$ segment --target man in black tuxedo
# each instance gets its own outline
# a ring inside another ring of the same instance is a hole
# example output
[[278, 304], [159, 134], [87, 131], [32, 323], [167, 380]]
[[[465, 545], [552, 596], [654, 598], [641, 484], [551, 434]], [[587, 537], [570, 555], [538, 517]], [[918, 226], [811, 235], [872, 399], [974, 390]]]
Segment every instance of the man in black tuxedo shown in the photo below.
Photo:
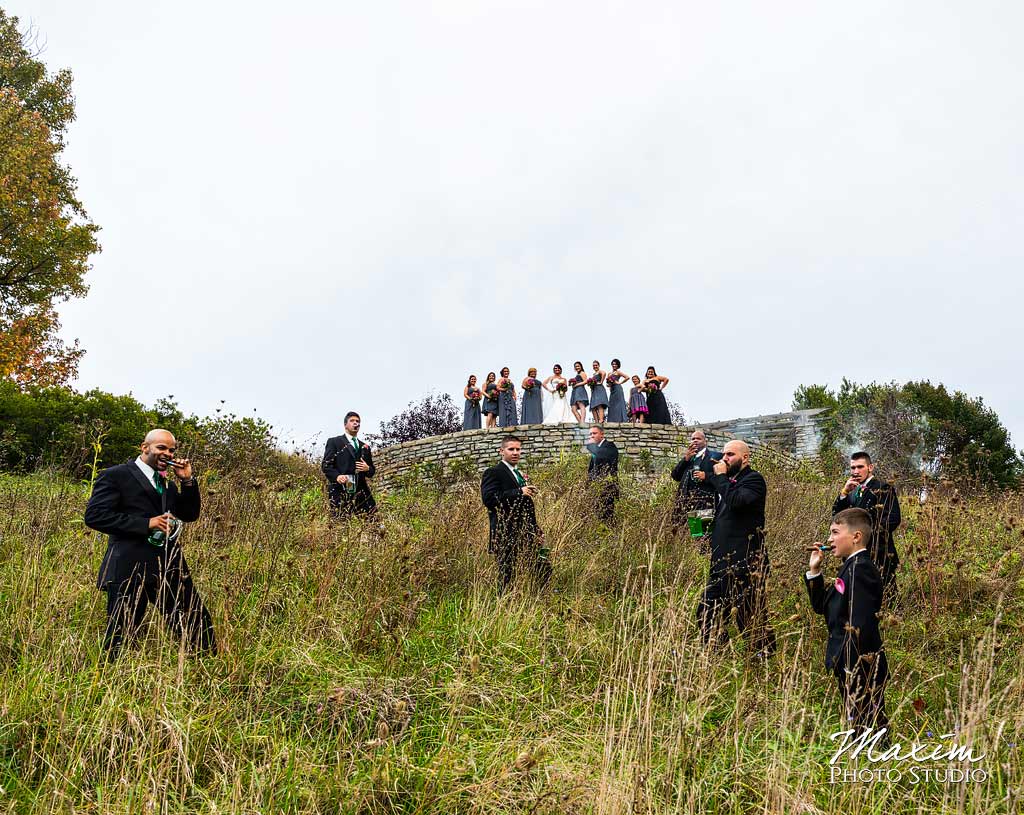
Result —
[[729, 607], [737, 610], [736, 623], [752, 650], [760, 657], [767, 657], [774, 653], [775, 637], [767, 622], [766, 587], [768, 560], [764, 542], [765, 510], [767, 487], [764, 477], [749, 467], [750, 451], [746, 443], [734, 439], [725, 446], [722, 459], [714, 465], [710, 481], [717, 493], [717, 512], [711, 539], [711, 562], [708, 582], [698, 606], [698, 620], [705, 645], [715, 633], [717, 644], [723, 644], [729, 639], [722, 618]]
[[[141, 455], [131, 462], [104, 470], [97, 478], [83, 518], [87, 526], [110, 537], [99, 572], [98, 587], [107, 592], [108, 620], [103, 644], [111, 660], [117, 657], [126, 638], [132, 638], [144, 616], [147, 604], [156, 604], [170, 627], [194, 649], [217, 652], [212, 620], [194, 585], [174, 528], [173, 518], [192, 523], [200, 516], [200, 493], [189, 460], [173, 458], [177, 448], [174, 436], [166, 430], [150, 430], [141, 446]], [[180, 482], [180, 488], [165, 474], [169, 467]]]
[[480, 495], [489, 515], [489, 549], [496, 557], [499, 574], [499, 593], [504, 594], [514, 581], [517, 559], [530, 559], [538, 587], [542, 588], [550, 577], [552, 569], [548, 550], [543, 547], [543, 533], [538, 526], [533, 498], [537, 495], [537, 488], [527, 483], [527, 477], [519, 471], [518, 466], [521, 456], [521, 439], [511, 435], [503, 439], [500, 450], [501, 461], [483, 472]]
[[868, 512], [872, 520], [872, 533], [867, 543], [868, 551], [882, 578], [883, 590], [887, 598], [896, 591], [895, 576], [899, 560], [892, 535], [901, 523], [901, 512], [897, 494], [893, 486], [874, 476], [874, 467], [869, 453], [861, 451], [853, 454], [850, 460], [850, 476], [832, 505], [833, 515], [849, 508], [861, 508]]
[[848, 508], [837, 513], [831, 522], [828, 549], [844, 560], [834, 584], [826, 589], [821, 571], [823, 553], [818, 543], [812, 548], [805, 580], [811, 604], [815, 612], [825, 617], [829, 633], [825, 656], [826, 669], [835, 674], [844, 702], [845, 719], [858, 731], [871, 727], [885, 728], [888, 724], [884, 703], [884, 686], [888, 676], [888, 668], [878, 623], [883, 594], [882, 579], [868, 551], [873, 525], [871, 514], [861, 508]]
[[597, 510], [599, 518], [606, 523], [610, 522], [614, 515], [615, 503], [619, 495], [618, 474], [619, 451], [614, 443], [606, 439], [602, 427], [595, 425], [589, 430], [589, 443], [585, 446], [590, 455], [590, 461], [588, 465], [588, 481], [596, 482], [597, 498]]
[[370, 447], [357, 438], [361, 423], [360, 415], [350, 411], [344, 418], [345, 434], [327, 439], [322, 468], [328, 483], [328, 493], [332, 512], [336, 517], [353, 514], [366, 515], [376, 512], [376, 505], [368, 482], [376, 475]]
[[716, 502], [716, 494], [712, 481], [714, 464], [723, 457], [721, 453], [708, 448], [704, 431], [698, 429], [691, 433], [689, 445], [685, 455], [672, 470], [671, 476], [679, 485], [673, 510], [673, 523], [677, 531], [681, 530], [686, 526], [689, 513], [696, 512], [713, 515]]

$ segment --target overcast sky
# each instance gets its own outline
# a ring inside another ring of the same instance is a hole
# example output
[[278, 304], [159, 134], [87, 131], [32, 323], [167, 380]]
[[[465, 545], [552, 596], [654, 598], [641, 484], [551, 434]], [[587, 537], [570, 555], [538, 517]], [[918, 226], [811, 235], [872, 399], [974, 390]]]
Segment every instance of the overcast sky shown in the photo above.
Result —
[[[800, 383], [928, 378], [985, 398], [1024, 445], [1021, 350], [1024, 61], [1021, 3], [621, 2], [279, 2], [0, 0], [0, 6], [43, 32], [48, 67], [73, 69], [78, 113], [66, 153], [86, 207], [102, 231], [87, 298], [61, 308], [66, 333], [87, 348], [78, 385], [134, 394], [148, 403], [169, 393], [190, 412], [211, 413], [223, 398], [238, 413], [258, 413], [295, 438], [339, 432], [343, 412], [358, 409], [370, 428], [433, 388], [460, 395], [467, 375], [510, 366], [518, 379], [528, 367], [619, 357], [629, 374], [651, 363], [672, 380], [666, 394], [700, 422], [787, 410]], [[153, 323], [167, 326], [163, 348], [143, 335]]]

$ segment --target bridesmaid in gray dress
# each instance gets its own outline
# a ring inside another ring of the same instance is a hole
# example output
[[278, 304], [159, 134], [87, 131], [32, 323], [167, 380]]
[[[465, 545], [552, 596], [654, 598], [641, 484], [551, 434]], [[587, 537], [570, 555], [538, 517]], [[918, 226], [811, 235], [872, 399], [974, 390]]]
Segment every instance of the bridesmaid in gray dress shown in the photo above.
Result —
[[499, 406], [498, 423], [499, 427], [513, 427], [519, 424], [517, 412], [515, 391], [514, 384], [510, 378], [510, 372], [508, 367], [503, 367], [500, 372], [500, 378], [498, 382], [498, 402]]
[[591, 390], [590, 407], [595, 422], [599, 424], [603, 423], [605, 419], [605, 412], [608, 405], [608, 395], [604, 385], [606, 374], [601, 368], [600, 362], [596, 360], [593, 363], [593, 369]]
[[611, 362], [612, 371], [608, 373], [606, 380], [609, 386], [609, 401], [607, 415], [607, 422], [624, 423], [628, 422], [628, 415], [624, 392], [622, 384], [630, 379], [629, 375], [623, 374], [620, 369], [621, 365], [620, 360], [614, 358]]
[[539, 424], [543, 423], [542, 391], [537, 377], [537, 368], [530, 367], [526, 378], [522, 382], [523, 389], [521, 423], [524, 425]]
[[583, 424], [586, 422], [587, 405], [589, 404], [589, 397], [585, 383], [586, 379], [582, 362], [576, 361], [574, 364], [575, 376], [569, 380], [572, 390], [569, 399], [572, 411], [578, 423]]
[[476, 387], [477, 379], [476, 375], [471, 375], [464, 390], [465, 404], [464, 408], [463, 431], [481, 429], [481, 391]]
[[489, 372], [486, 378], [484, 389], [484, 397], [481, 408], [482, 412], [486, 418], [486, 427], [491, 428], [495, 427], [499, 409], [496, 376], [495, 372]]

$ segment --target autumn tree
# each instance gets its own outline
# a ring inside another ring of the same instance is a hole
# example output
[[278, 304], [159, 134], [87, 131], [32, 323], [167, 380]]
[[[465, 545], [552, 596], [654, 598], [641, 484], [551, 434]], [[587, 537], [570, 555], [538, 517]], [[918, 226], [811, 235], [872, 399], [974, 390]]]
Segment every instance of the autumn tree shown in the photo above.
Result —
[[19, 30], [18, 19], [0, 11], [0, 337], [0, 375], [25, 385], [64, 383], [74, 376], [82, 351], [76, 345], [69, 349], [57, 335], [59, 327], [55, 305], [86, 293], [84, 277], [89, 268], [89, 257], [100, 250], [95, 237], [98, 228], [92, 223], [77, 196], [76, 180], [60, 160], [67, 129], [75, 117], [71, 73], [65, 69], [51, 75], [38, 59], [37, 37]]

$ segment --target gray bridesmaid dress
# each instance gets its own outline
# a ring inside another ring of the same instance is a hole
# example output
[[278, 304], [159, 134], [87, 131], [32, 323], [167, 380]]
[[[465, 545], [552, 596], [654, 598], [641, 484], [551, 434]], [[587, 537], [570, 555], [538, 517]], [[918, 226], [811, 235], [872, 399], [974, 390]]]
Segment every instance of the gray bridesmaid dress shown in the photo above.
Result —
[[590, 407], [591, 411], [599, 407], [607, 407], [609, 403], [608, 394], [603, 383], [603, 377], [594, 377], [598, 380], [591, 390]]
[[498, 414], [499, 409], [496, 386], [494, 383], [488, 383], [484, 389], [485, 397], [482, 401], [481, 411], [485, 414]]
[[542, 394], [539, 379], [532, 389], [523, 389], [521, 423], [525, 425], [536, 424], [541, 424], [543, 421]]
[[608, 378], [609, 386], [610, 390], [606, 420], [610, 422], [623, 423], [628, 421], [628, 417], [624, 391], [621, 382], [612, 378], [621, 376], [622, 375], [611, 373]]
[[[482, 428], [480, 401], [466, 399], [465, 402], [463, 424], [463, 431], [478, 429]], [[479, 393], [479, 389], [473, 388], [469, 393]]]
[[574, 405], [577, 403], [589, 404], [589, 395], [586, 387], [584, 383], [585, 377], [577, 375], [568, 381], [573, 385], [569, 401], [570, 405]]
[[515, 399], [513, 392], [510, 388], [509, 390], [498, 393], [498, 403], [499, 407], [498, 416], [498, 426], [503, 427], [513, 427], [519, 424]]

